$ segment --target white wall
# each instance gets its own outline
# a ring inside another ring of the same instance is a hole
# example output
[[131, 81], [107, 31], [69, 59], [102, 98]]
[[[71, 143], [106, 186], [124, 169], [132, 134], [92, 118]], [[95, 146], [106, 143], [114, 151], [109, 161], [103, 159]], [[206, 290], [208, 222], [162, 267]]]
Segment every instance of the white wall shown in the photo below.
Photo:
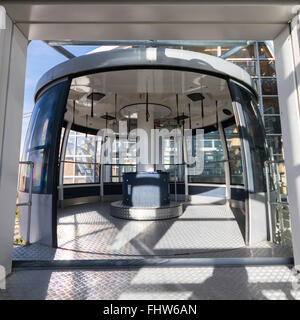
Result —
[[284, 154], [286, 169], [288, 192], [289, 207], [291, 219], [292, 236], [295, 264], [300, 269], [300, 154], [299, 150], [300, 134], [300, 111], [299, 113], [300, 103], [299, 99], [300, 93], [300, 71], [299, 38], [300, 27], [298, 15], [293, 20], [291, 26], [292, 33], [288, 25], [274, 40], [277, 79], [279, 95], [280, 112], [283, 140]]
[[11, 260], [14, 230], [14, 224], [16, 205], [18, 166], [21, 135], [23, 106], [27, 44], [27, 40], [22, 34], [12, 23], [7, 15], [6, 29], [0, 31], [0, 222], [0, 265], [5, 266], [7, 275], [11, 270]]

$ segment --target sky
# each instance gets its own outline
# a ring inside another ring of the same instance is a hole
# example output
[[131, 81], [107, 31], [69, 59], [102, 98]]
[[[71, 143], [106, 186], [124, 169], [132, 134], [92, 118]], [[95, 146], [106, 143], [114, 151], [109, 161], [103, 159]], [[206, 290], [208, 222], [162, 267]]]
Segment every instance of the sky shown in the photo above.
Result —
[[[36, 85], [41, 76], [51, 68], [58, 64], [67, 60], [66, 58], [47, 45], [41, 41], [31, 41], [28, 47], [27, 56], [26, 72], [25, 85], [24, 102], [23, 115], [22, 132], [21, 149], [22, 150], [31, 113], [33, 109], [34, 105], [34, 96]], [[97, 47], [86, 46], [82, 47], [78, 46], [69, 46], [65, 48], [77, 56], [84, 55]]]

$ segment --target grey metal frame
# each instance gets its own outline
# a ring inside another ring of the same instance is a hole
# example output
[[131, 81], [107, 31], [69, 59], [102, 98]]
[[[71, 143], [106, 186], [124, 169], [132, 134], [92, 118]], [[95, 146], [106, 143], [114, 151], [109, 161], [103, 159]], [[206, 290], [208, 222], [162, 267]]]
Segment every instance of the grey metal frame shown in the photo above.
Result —
[[224, 130], [222, 123], [219, 122], [218, 127], [220, 138], [221, 143], [223, 151], [224, 159], [224, 168], [225, 174], [226, 194], [226, 199], [227, 203], [230, 199], [231, 197], [231, 181], [230, 172], [229, 159], [228, 150], [225, 137]]
[[[255, 94], [255, 90], [250, 75], [243, 69], [231, 63], [216, 57], [195, 52], [172, 49], [152, 48], [141, 48], [137, 49], [117, 50], [114, 51], [97, 53], [92, 55], [78, 57], [65, 62], [56, 66], [43, 75], [37, 84], [36, 93], [36, 98], [46, 89], [54, 83], [66, 77], [70, 80], [73, 78], [93, 73], [140, 69], [164, 69], [200, 73], [222, 78], [228, 81], [230, 91], [230, 81], [232, 80], [242, 87], [246, 87], [250, 91]], [[242, 158], [244, 170], [244, 179], [246, 195], [246, 229], [248, 229], [246, 236], [247, 245], [251, 242], [249, 229], [251, 225], [250, 222], [248, 196], [250, 201], [249, 190], [252, 190], [251, 177], [252, 170], [250, 158], [250, 150], [246, 140], [243, 138], [242, 151]], [[233, 101], [233, 108], [236, 121], [239, 123], [243, 122], [242, 105]], [[175, 188], [176, 190], [176, 178], [177, 172], [175, 172]], [[229, 166], [227, 163], [227, 177]], [[177, 198], [177, 193], [175, 190], [175, 199]], [[241, 125], [240, 131], [245, 126]]]
[[[246, 194], [245, 205], [245, 227], [246, 233], [245, 241], [247, 245], [258, 242], [267, 240], [268, 222], [266, 203], [264, 202], [260, 206], [261, 199], [266, 197], [265, 193], [255, 190], [254, 181], [255, 178], [253, 174], [253, 164], [251, 158], [251, 151], [249, 141], [249, 135], [243, 111], [243, 107], [239, 100], [233, 99], [232, 100], [233, 109], [242, 142], [241, 147], [243, 168], [244, 186]], [[235, 95], [235, 80], [229, 80], [229, 87], [232, 95]], [[255, 233], [252, 229], [255, 224]], [[261, 211], [265, 211], [265, 215]]]
[[[250, 228], [249, 199], [249, 192], [248, 175], [247, 173], [249, 168], [247, 167], [246, 163], [249, 163], [250, 159], [249, 160], [249, 156], [250, 158], [249, 151], [250, 153], [249, 146], [247, 151], [245, 149], [243, 133], [245, 129], [245, 127], [244, 123], [241, 118], [241, 113], [243, 118], [243, 116], [241, 108], [242, 108], [241, 104], [236, 102], [232, 101], [233, 111], [236, 121], [238, 129], [239, 127], [240, 139], [242, 140], [241, 147], [241, 156], [242, 160], [243, 172], [244, 188], [246, 193], [245, 206], [245, 241], [246, 245], [249, 245], [250, 241]], [[245, 155], [248, 150], [248, 157]]]
[[17, 203], [16, 206], [19, 207], [24, 206], [28, 206], [28, 210], [27, 233], [27, 239], [26, 244], [29, 245], [30, 243], [30, 233], [31, 217], [32, 199], [32, 195], [33, 179], [33, 175], [34, 163], [31, 161], [20, 161], [19, 164], [23, 164], [31, 166], [30, 167], [30, 174], [29, 187], [28, 198], [28, 202]]
[[62, 207], [63, 205], [64, 196], [63, 187], [64, 189], [63, 178], [64, 168], [65, 158], [68, 141], [69, 136], [72, 124], [71, 122], [68, 122], [67, 126], [66, 126], [63, 138], [63, 142], [61, 150], [60, 158], [59, 179], [59, 187], [58, 185], [59, 191], [59, 200]]
[[[254, 92], [255, 91], [251, 77], [245, 70], [229, 62], [216, 57], [196, 52], [173, 49], [151, 48], [133, 48], [135, 49], [117, 50], [97, 53], [90, 55], [81, 56], [67, 61], [57, 65], [44, 74], [37, 83], [35, 97], [37, 97], [41, 90], [50, 83], [66, 76], [74, 78], [83, 75], [102, 72], [118, 70], [141, 69], [141, 68], [181, 70], [209, 74], [218, 77], [231, 78], [244, 85]], [[155, 58], [149, 58], [150, 55]]]

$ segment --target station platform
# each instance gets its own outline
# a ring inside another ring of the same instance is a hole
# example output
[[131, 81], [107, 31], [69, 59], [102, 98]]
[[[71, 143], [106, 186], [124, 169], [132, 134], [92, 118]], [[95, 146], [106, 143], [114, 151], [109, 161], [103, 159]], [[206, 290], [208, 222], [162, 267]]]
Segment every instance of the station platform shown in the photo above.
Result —
[[297, 282], [292, 270], [292, 248], [279, 246], [268, 242], [263, 242], [250, 247], [245, 245], [240, 214], [224, 205], [192, 205], [185, 202], [183, 215], [175, 219], [152, 221], [132, 221], [115, 218], [110, 215], [110, 202], [99, 202], [97, 203], [79, 205], [58, 210], [58, 248], [53, 248], [37, 243], [26, 246], [16, 246], [13, 250], [13, 273], [7, 278], [7, 289], [0, 292], [0, 300], [11, 299], [126, 299], [171, 300], [194, 299], [282, 299], [287, 300], [300, 299], [300, 291], [294, 289], [293, 284]]

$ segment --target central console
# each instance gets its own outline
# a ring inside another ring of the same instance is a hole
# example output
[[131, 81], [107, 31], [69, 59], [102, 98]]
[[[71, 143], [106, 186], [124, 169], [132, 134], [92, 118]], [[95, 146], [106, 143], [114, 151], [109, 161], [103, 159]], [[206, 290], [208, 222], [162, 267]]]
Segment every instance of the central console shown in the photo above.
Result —
[[169, 174], [166, 172], [148, 172], [138, 171], [140, 172], [124, 173], [123, 176], [122, 195], [124, 200], [113, 202], [111, 204], [111, 215], [118, 218], [137, 220], [157, 220], [173, 218], [180, 216], [182, 213], [182, 204], [175, 202], [170, 202], [169, 193]]

